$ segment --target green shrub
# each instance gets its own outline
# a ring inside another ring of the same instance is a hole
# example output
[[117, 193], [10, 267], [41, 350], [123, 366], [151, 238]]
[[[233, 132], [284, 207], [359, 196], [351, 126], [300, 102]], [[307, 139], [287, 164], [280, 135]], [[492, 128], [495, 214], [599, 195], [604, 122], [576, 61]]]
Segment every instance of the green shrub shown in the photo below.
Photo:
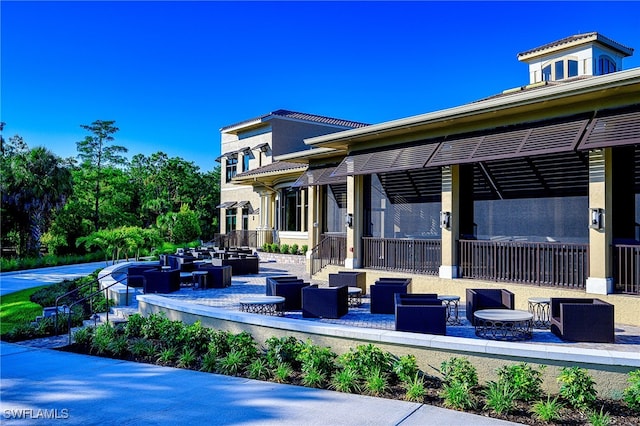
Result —
[[556, 397], [552, 400], [549, 395], [546, 402], [542, 400], [538, 401], [533, 405], [532, 410], [534, 417], [542, 421], [547, 422], [555, 422], [560, 420], [560, 415], [561, 411], [564, 407], [562, 403], [558, 401], [558, 397]]
[[478, 385], [477, 371], [476, 369], [467, 358], [452, 357], [450, 360], [442, 362], [441, 367], [441, 371], [443, 378], [445, 384], [449, 384], [460, 383], [468, 389], [470, 389]]
[[303, 343], [294, 337], [292, 336], [280, 337], [282, 338], [273, 337], [269, 338], [265, 341], [266, 349], [266, 358], [269, 365], [275, 367], [282, 363], [286, 363], [290, 365], [294, 368], [299, 368], [300, 364], [297, 358], [302, 348]]
[[281, 244], [280, 247], [280, 253], [284, 254], [288, 254], [289, 252], [289, 245], [287, 244]]
[[360, 392], [360, 386], [359, 382], [360, 378], [360, 375], [357, 371], [350, 367], [345, 367], [336, 372], [332, 378], [331, 382], [330, 387], [340, 392], [349, 393], [356, 393]]
[[261, 248], [262, 248], [263, 253], [264, 252], [269, 252], [270, 250], [270, 244], [268, 243], [263, 243]]
[[269, 378], [270, 374], [266, 359], [258, 358], [251, 362], [247, 368], [247, 373], [250, 378], [258, 380], [265, 380]]
[[464, 382], [454, 381], [450, 383], [445, 383], [441, 392], [441, 397], [443, 398], [445, 407], [460, 410], [473, 409], [476, 405], [475, 399], [469, 387]]
[[144, 338], [135, 338], [129, 342], [129, 350], [135, 357], [140, 358], [146, 358], [152, 356], [156, 352], [156, 348], [153, 342], [148, 340]]
[[301, 370], [306, 373], [313, 371], [319, 372], [322, 377], [331, 377], [336, 367], [334, 361], [337, 356], [329, 347], [323, 347], [317, 346], [308, 341], [301, 345], [301, 349], [297, 358], [301, 365]]
[[160, 351], [156, 362], [157, 362], [163, 365], [168, 365], [174, 361], [176, 359], [177, 351], [175, 348], [171, 347], [172, 348], [166, 348]]
[[73, 339], [75, 343], [89, 349], [93, 338], [93, 331], [94, 331], [93, 327], [84, 327], [75, 331], [73, 335]]
[[298, 254], [299, 246], [297, 244], [293, 244], [289, 249], [289, 253], [293, 255], [297, 255]]
[[379, 396], [387, 391], [389, 386], [387, 376], [378, 368], [373, 370], [364, 378], [365, 384], [366, 389], [369, 394], [373, 396]]
[[411, 354], [406, 355], [402, 356], [394, 361], [392, 366], [392, 370], [400, 381], [405, 382], [405, 383], [412, 379], [418, 372], [418, 368], [417, 361], [415, 356]]
[[96, 327], [91, 345], [91, 351], [99, 355], [104, 354], [108, 352], [111, 340], [115, 338], [115, 330], [111, 323], [105, 323]]
[[275, 253], [279, 253], [280, 251], [279, 245], [276, 243], [271, 243], [270, 248], [270, 252]]
[[416, 376], [405, 384], [406, 389], [405, 400], [414, 402], [418, 402], [422, 403], [426, 395], [426, 391], [424, 381], [416, 372]]
[[306, 253], [308, 250], [308, 245], [302, 245], [301, 248], [301, 254], [306, 255]]
[[571, 406], [582, 409], [589, 408], [592, 403], [596, 400], [597, 392], [595, 388], [595, 382], [589, 374], [587, 370], [579, 367], [563, 367], [561, 373], [557, 380], [561, 383], [560, 394]]
[[274, 379], [279, 383], [288, 383], [289, 379], [293, 373], [291, 366], [286, 363], [281, 363], [277, 365], [274, 371]]
[[515, 365], [505, 366], [498, 370], [499, 382], [508, 383], [515, 393], [516, 399], [524, 401], [530, 401], [539, 399], [542, 394], [542, 371], [545, 366], [540, 366], [538, 370], [525, 363]]
[[337, 362], [346, 369], [348, 368], [353, 370], [362, 376], [368, 376], [374, 369], [380, 369], [383, 374], [388, 374], [392, 371], [391, 366], [391, 362], [392, 358], [390, 354], [371, 344], [365, 345], [358, 345], [355, 349], [353, 348], [338, 357]]
[[589, 412], [588, 415], [589, 421], [592, 426], [608, 426], [611, 424], [611, 420], [610, 416], [608, 412], [604, 412], [604, 407], [601, 407], [599, 412], [594, 410]]
[[640, 412], [640, 370], [634, 370], [629, 373], [628, 377], [628, 381], [630, 385], [624, 390], [623, 397], [624, 401], [634, 410]]
[[243, 369], [245, 365], [245, 358], [241, 352], [237, 350], [230, 350], [226, 355], [219, 358], [218, 359], [217, 371], [222, 374], [234, 376], [238, 375]]
[[315, 367], [312, 367], [303, 371], [302, 382], [304, 386], [316, 388], [321, 388], [325, 386], [326, 380], [326, 374]]
[[508, 414], [515, 409], [516, 392], [508, 382], [503, 381], [493, 382], [494, 381], [488, 383], [487, 387], [484, 392], [485, 400], [485, 408], [490, 409], [497, 414]]
[[180, 368], [188, 368], [192, 367], [195, 363], [197, 359], [195, 352], [192, 348], [185, 347], [182, 352], [179, 356], [177, 366]]

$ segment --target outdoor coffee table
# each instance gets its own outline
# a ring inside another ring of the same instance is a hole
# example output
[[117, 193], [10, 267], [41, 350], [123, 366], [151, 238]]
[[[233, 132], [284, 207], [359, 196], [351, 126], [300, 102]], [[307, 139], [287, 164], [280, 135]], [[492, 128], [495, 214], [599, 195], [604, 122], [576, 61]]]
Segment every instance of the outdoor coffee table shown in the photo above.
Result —
[[252, 297], [246, 297], [240, 300], [240, 310], [243, 312], [255, 313], [259, 314], [283, 316], [283, 309], [285, 298], [280, 296], [254, 296]]
[[192, 274], [193, 279], [194, 289], [205, 289], [208, 287], [207, 282], [208, 276], [208, 272], [206, 271], [193, 271]]
[[348, 287], [348, 303], [350, 307], [356, 307], [361, 306], [362, 302], [361, 298], [362, 296], [362, 289], [358, 287]]
[[446, 320], [447, 324], [452, 325], [460, 325], [461, 323], [459, 319], [459, 303], [460, 297], [451, 295], [441, 295], [436, 298], [440, 299], [446, 307]]
[[538, 297], [528, 298], [528, 311], [534, 315], [532, 320], [534, 328], [550, 328], [550, 298]]
[[520, 310], [498, 309], [487, 309], [474, 312], [475, 326], [475, 333], [478, 337], [495, 340], [506, 340], [510, 341], [519, 340], [527, 340], [532, 338], [532, 323], [533, 315], [529, 312]]

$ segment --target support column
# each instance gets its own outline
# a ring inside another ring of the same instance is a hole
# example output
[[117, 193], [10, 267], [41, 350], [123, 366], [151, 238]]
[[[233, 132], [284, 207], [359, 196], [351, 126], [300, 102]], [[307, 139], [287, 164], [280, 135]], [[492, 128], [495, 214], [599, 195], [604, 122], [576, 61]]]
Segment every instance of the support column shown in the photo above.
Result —
[[346, 241], [347, 249], [345, 263], [345, 267], [351, 269], [360, 268], [362, 259], [362, 249], [363, 217], [364, 213], [363, 208], [363, 195], [364, 191], [363, 184], [363, 176], [347, 176], [347, 215], [351, 215], [352, 219], [352, 226], [346, 226]]
[[613, 293], [612, 236], [613, 223], [612, 208], [612, 192], [613, 154], [611, 148], [596, 149], [589, 152], [589, 214], [587, 223], [589, 227], [589, 276], [586, 281], [586, 292], [594, 294], [606, 294]]
[[456, 240], [460, 230], [460, 188], [461, 182], [459, 165], [443, 166], [442, 173], [441, 219], [441, 265], [439, 269], [439, 274], [440, 278], [452, 279], [459, 277], [459, 268], [457, 264], [458, 256], [458, 245]]

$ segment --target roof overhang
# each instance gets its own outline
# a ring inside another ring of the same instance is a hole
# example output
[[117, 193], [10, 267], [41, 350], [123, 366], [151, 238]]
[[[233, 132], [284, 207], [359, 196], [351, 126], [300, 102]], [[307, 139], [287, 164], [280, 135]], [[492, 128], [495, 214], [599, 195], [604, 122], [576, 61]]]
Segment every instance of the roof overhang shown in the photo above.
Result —
[[554, 86], [548, 86], [507, 94], [452, 108], [346, 131], [305, 139], [306, 145], [349, 151], [356, 146], [360, 149], [414, 141], [420, 138], [424, 139], [442, 137], [513, 124], [593, 111], [640, 102], [640, 67], [628, 70]]
[[307, 150], [284, 154], [275, 157], [275, 161], [283, 161], [303, 163], [307, 164], [311, 161], [328, 159], [346, 154], [345, 150], [340, 150], [332, 148], [319, 147], [317, 148], [312, 148]]

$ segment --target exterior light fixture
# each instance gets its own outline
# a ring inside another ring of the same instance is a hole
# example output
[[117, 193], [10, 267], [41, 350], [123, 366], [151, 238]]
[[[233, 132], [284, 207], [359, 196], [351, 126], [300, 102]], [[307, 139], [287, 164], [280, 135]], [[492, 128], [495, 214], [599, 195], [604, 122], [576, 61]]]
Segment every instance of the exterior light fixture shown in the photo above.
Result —
[[589, 228], [597, 230], [604, 230], [604, 210], [600, 208], [589, 208], [589, 220], [590, 218]]
[[440, 214], [440, 227], [443, 229], [450, 229], [451, 221], [451, 213], [446, 211], [441, 211]]
[[349, 213], [345, 215], [345, 227], [352, 228], [353, 226], [353, 214], [351, 214]]

